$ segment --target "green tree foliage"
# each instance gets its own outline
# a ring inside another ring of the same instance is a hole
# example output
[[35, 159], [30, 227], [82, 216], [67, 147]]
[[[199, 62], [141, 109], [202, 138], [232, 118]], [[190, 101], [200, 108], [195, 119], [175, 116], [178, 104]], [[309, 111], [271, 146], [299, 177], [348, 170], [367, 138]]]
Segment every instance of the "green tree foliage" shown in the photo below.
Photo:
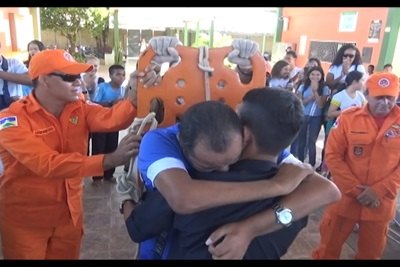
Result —
[[[215, 32], [214, 35], [214, 47], [219, 47], [230, 46], [232, 43], [233, 39], [231, 35], [226, 34], [222, 34], [218, 32]], [[192, 47], [209, 46], [210, 38], [209, 34], [204, 32], [201, 32], [200, 31], [198, 40], [192, 44]]]
[[96, 46], [98, 53], [98, 57], [104, 58], [104, 55], [108, 48], [109, 21], [109, 10], [106, 8], [89, 8], [89, 18], [86, 24], [87, 29], [88, 28], [91, 35], [96, 41]]
[[74, 54], [76, 45], [77, 36], [79, 31], [83, 29], [89, 18], [88, 9], [86, 8], [40, 8], [40, 13], [41, 27], [44, 29], [49, 29], [59, 33], [63, 36], [67, 38], [70, 46], [70, 53]]

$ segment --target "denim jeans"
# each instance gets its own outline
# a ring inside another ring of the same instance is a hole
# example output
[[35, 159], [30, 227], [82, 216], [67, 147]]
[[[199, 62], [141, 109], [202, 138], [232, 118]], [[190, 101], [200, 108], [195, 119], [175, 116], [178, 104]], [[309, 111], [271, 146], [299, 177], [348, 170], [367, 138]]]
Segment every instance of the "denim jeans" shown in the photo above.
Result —
[[305, 115], [305, 122], [303, 126], [300, 131], [298, 138], [298, 159], [303, 162], [304, 162], [306, 146], [307, 144], [308, 148], [309, 162], [312, 166], [315, 166], [316, 160], [316, 143], [321, 127], [322, 116], [309, 116]]

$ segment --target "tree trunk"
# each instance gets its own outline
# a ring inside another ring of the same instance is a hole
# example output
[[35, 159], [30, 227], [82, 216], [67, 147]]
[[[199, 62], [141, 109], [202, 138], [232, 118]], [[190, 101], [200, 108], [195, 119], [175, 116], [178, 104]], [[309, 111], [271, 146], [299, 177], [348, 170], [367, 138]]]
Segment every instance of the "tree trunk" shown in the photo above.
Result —
[[102, 35], [103, 49], [105, 50], [102, 52], [106, 53], [107, 52], [106, 50], [108, 46], [108, 39], [109, 29], [107, 26], [105, 30], [103, 30]]
[[76, 54], [75, 53], [76, 45], [76, 34], [66, 34], [66, 36], [65, 36], [67, 39], [69, 43], [70, 47], [68, 47], [68, 52], [72, 55]]
[[97, 55], [94, 56], [101, 58], [104, 58], [104, 49], [102, 40], [101, 36], [97, 36], [99, 37], [95, 37], [96, 43]]

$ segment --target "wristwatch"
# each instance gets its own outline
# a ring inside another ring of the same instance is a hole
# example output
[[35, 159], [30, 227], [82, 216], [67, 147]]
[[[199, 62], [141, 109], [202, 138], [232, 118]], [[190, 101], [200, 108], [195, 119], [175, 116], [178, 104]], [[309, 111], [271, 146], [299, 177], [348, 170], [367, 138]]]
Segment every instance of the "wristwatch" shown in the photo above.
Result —
[[289, 227], [291, 224], [293, 220], [293, 214], [291, 210], [287, 208], [283, 208], [279, 202], [277, 202], [272, 207], [275, 213], [276, 218], [276, 222], [279, 224], [281, 224], [286, 227]]
[[136, 204], [136, 202], [132, 199], [126, 199], [122, 201], [119, 208], [120, 213], [122, 214], [124, 213], [123, 210], [125, 203], [129, 201], [130, 202], [134, 204], [135, 206]]

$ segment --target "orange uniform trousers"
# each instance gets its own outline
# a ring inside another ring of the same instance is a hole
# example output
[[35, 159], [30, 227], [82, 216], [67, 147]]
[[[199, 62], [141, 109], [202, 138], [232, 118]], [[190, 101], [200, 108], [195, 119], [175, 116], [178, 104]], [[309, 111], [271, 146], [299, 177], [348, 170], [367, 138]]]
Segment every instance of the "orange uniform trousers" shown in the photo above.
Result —
[[2, 226], [2, 236], [1, 236], [3, 244], [7, 244], [7, 246], [3, 246], [3, 250], [4, 258], [9, 259], [78, 259], [80, 255], [80, 247], [83, 234], [83, 229], [82, 220], [78, 223], [75, 226], [70, 218], [65, 223], [60, 225], [45, 227], [34, 227], [4, 223]]
[[387, 240], [387, 233], [389, 225], [389, 222], [366, 221], [364, 220], [358, 221], [344, 217], [339, 215], [326, 212], [323, 217], [320, 226], [321, 239], [318, 248], [312, 252], [312, 259], [339, 259], [342, 250], [342, 246], [350, 235], [356, 223], [360, 224], [359, 225], [357, 251], [354, 259], [380, 259], [384, 250]]

